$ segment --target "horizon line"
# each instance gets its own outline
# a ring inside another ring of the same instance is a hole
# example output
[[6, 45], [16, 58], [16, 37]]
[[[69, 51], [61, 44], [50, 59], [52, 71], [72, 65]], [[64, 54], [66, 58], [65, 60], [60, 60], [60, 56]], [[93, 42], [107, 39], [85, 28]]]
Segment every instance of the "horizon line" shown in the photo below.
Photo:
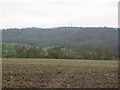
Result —
[[32, 27], [12, 27], [4, 28], [0, 28], [0, 30], [5, 29], [20, 29], [31, 28], [35, 28], [48, 29], [56, 28], [67, 27], [72, 27], [85, 28], [120, 28], [118, 27], [103, 26], [61, 26], [49, 27], [36, 27], [38, 26], [34, 27], [30, 26]]

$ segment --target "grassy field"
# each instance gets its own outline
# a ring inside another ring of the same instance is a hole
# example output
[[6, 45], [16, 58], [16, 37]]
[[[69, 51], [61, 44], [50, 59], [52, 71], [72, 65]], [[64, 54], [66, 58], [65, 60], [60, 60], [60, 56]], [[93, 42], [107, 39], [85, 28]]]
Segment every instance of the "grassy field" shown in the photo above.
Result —
[[116, 61], [107, 61], [101, 60], [103, 61], [98, 61], [90, 60], [92, 61], [86, 60], [67, 60], [57, 59], [59, 60], [51, 59], [3, 59], [3, 78], [2, 76], [3, 82], [3, 88], [117, 88], [118, 86], [118, 62]]

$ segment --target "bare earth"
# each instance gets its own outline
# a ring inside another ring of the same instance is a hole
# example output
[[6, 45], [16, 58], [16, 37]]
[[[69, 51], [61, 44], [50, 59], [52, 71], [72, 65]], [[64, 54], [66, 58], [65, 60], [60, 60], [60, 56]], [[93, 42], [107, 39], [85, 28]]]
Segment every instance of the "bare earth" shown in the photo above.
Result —
[[3, 59], [3, 69], [2, 67], [3, 73], [3, 78], [2, 76], [3, 82], [3, 88], [117, 88], [118, 86], [118, 62], [113, 60], [114, 61], [104, 60], [73, 60], [55, 59], [21, 59], [17, 58], [13, 59], [12, 58], [10, 59]]

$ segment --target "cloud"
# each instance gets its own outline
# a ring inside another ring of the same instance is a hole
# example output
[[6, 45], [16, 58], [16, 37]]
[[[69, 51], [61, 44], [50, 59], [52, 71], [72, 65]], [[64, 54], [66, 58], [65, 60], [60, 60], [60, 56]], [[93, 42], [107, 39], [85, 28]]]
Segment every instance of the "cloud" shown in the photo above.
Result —
[[64, 25], [64, 26], [73, 23], [73, 25], [78, 26], [104, 26], [117, 27], [118, 14], [117, 9], [117, 4], [119, 0], [2, 0], [1, 7], [2, 5], [2, 15], [1, 13], [2, 21], [2, 28], [17, 27], [26, 27], [30, 26], [31, 27], [35, 26], [40, 27], [50, 27]]

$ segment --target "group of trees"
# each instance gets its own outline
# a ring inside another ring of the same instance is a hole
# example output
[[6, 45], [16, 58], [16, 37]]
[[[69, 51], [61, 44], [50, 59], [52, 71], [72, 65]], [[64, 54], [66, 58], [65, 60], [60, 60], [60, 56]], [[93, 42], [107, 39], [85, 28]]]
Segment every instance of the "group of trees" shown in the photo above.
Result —
[[66, 48], [75, 49], [80, 48], [78, 47], [84, 44], [91, 45], [96, 47], [97, 46], [103, 46], [111, 48], [117, 48], [118, 46], [118, 30], [116, 28], [98, 27], [57, 27], [55, 28], [44, 29], [42, 28], [26, 28], [16, 29], [18, 28], [4, 29], [2, 31], [2, 43], [18, 43], [30, 45], [35, 46], [47, 47], [52, 46], [57, 46]]
[[84, 45], [80, 47], [77, 49], [69, 49], [57, 47], [42, 48], [33, 46], [29, 46], [18, 44], [19, 45], [15, 45], [12, 49], [13, 50], [5, 50], [4, 46], [3, 44], [2, 57], [5, 58], [46, 58], [61, 59], [85, 59], [100, 60], [117, 60], [118, 58], [118, 51], [115, 49], [106, 48], [98, 47], [94, 48], [91, 46]]

